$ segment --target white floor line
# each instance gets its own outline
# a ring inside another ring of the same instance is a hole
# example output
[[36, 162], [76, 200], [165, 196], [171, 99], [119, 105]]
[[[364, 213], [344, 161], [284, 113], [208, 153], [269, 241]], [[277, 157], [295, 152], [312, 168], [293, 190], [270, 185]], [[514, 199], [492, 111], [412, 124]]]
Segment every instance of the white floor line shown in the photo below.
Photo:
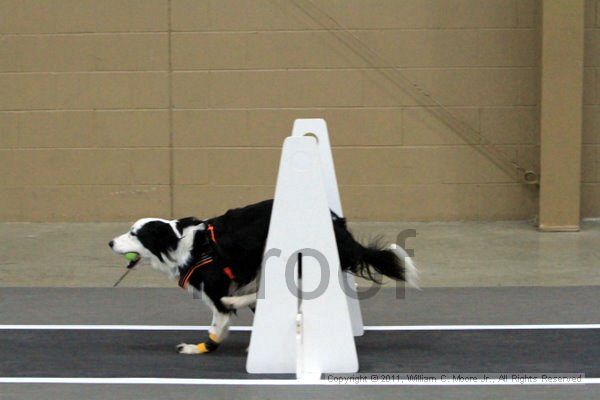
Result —
[[[252, 385], [278, 386], [285, 385], [335, 385], [342, 386], [337, 382], [324, 379], [309, 382], [292, 379], [188, 379], [166, 378], [80, 378], [76, 377], [66, 378], [36, 377], [0, 377], [0, 383], [27, 384], [124, 384], [187, 385]], [[366, 326], [364, 330], [376, 331], [457, 330], [513, 330], [538, 329], [542, 330], [555, 329], [600, 329], [600, 324], [544, 324], [542, 325], [433, 325], [411, 326]], [[0, 325], [0, 330], [118, 330], [169, 331], [185, 331], [206, 330], [209, 326], [135, 325]], [[556, 383], [534, 382], [516, 383], [493, 379], [487, 381], [465, 382], [426, 382], [402, 379], [390, 382], [370, 382], [364, 381], [348, 384], [348, 386], [358, 385], [413, 386], [504, 386], [551, 385], [555, 386], [595, 384], [600, 384], [600, 378], [582, 378], [581, 382], [562, 382]], [[251, 326], [237, 326], [230, 329], [238, 331], [251, 331]]]
[[390, 382], [360, 382], [343, 385], [332, 380], [322, 379], [314, 381], [308, 381], [292, 379], [190, 379], [168, 378], [54, 378], [39, 377], [35, 378], [20, 377], [16, 378], [0, 377], [0, 383], [31, 384], [121, 384], [184, 385], [228, 385], [239, 386], [248, 385], [253, 386], [258, 385], [273, 386], [296, 385], [361, 386], [376, 386], [380, 385], [389, 386], [517, 386], [540, 385], [567, 386], [593, 384], [600, 384], [600, 378], [582, 378], [580, 382], [547, 383], [542, 381], [519, 383], [490, 378], [488, 381], [448, 382], [423, 382], [404, 379]]
[[[417, 325], [395, 326], [364, 326], [365, 331], [431, 331], [474, 330], [546, 330], [569, 329], [600, 329], [600, 324], [529, 324], [527, 325]], [[186, 331], [207, 330], [210, 326], [174, 325], [68, 325], [47, 325], [7, 324], [5, 325], [0, 325], [0, 330], [121, 330], [144, 331]], [[235, 331], [251, 331], [252, 326], [234, 326], [229, 329]]]

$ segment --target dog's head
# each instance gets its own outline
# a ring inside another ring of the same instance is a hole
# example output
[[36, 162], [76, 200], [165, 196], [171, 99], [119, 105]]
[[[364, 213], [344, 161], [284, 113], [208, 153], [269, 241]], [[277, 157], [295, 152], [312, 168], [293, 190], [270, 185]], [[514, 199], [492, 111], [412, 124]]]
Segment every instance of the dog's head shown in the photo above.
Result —
[[132, 268], [143, 260], [150, 260], [153, 265], [163, 264], [167, 262], [176, 263], [178, 257], [176, 253], [180, 252], [182, 239], [185, 237], [186, 229], [190, 227], [194, 227], [202, 225], [202, 221], [192, 217], [188, 217], [180, 220], [167, 220], [156, 218], [144, 218], [139, 220], [134, 223], [128, 232], [116, 237], [108, 243], [110, 247], [115, 253], [123, 255], [131, 253], [135, 256], [127, 259], [131, 261], [127, 268]]

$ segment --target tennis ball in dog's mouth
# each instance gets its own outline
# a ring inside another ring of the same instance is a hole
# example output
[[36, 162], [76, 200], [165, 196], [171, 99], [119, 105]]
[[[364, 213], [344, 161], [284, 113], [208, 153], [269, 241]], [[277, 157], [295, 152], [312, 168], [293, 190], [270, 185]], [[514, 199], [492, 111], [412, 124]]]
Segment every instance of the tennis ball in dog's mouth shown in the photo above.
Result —
[[125, 259], [129, 261], [134, 261], [138, 259], [139, 258], [139, 254], [135, 252], [129, 252], [124, 254]]

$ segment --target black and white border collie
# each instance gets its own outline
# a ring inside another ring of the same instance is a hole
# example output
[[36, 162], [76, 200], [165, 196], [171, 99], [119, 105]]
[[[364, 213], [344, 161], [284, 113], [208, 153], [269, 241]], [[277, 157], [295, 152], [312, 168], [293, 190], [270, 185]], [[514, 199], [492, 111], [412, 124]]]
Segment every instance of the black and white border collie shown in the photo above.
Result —
[[[231, 210], [220, 216], [205, 221], [191, 217], [175, 220], [148, 218], [137, 220], [128, 232], [115, 238], [109, 242], [110, 249], [119, 254], [134, 253], [129, 269], [140, 263], [149, 262], [152, 267], [167, 274], [171, 278], [177, 280], [182, 288], [200, 291], [204, 300], [212, 310], [213, 316], [208, 339], [200, 344], [178, 344], [177, 351], [183, 354], [199, 354], [214, 351], [227, 335], [231, 316], [238, 308], [249, 307], [254, 310], [258, 289], [257, 284], [267, 237], [273, 201], [268, 200], [245, 207]], [[344, 219], [332, 212], [332, 219], [342, 270], [377, 282], [377, 275], [384, 275], [396, 280], [405, 281], [410, 286], [417, 287], [418, 272], [408, 254], [399, 246], [393, 244], [386, 248], [375, 246], [364, 246], [357, 242], [348, 230]]]

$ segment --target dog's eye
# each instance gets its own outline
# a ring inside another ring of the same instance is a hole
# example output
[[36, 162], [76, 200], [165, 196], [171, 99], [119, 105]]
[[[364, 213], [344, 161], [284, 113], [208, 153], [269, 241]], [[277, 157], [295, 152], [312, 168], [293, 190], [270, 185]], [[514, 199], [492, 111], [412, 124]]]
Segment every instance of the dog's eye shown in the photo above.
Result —
[[136, 237], [134, 236], [138, 236], [137, 235], [135, 232], [131, 231], [130, 230], [130, 235]]

